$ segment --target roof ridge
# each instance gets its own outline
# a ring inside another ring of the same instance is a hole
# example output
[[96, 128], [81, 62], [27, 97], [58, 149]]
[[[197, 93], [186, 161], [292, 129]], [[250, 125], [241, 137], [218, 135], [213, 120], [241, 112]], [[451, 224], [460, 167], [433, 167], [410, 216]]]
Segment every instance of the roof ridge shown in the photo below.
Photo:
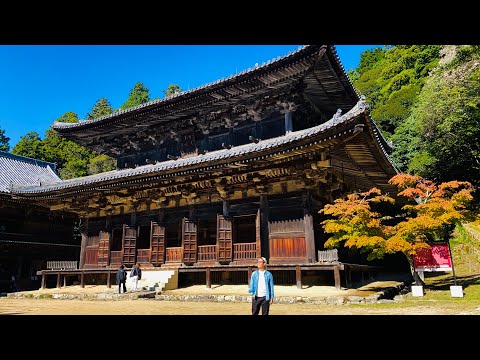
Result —
[[20, 155], [14, 154], [4, 151], [0, 151], [0, 157], [9, 157], [7, 158], [15, 159], [20, 161], [24, 161], [29, 163], [33, 163], [35, 165], [44, 164], [50, 166], [51, 166], [52, 169], [56, 169], [56, 164], [54, 163], [38, 159]]
[[[150, 106], [163, 103], [175, 98], [203, 89], [219, 84], [254, 71], [258, 71], [280, 61], [281, 60], [294, 55], [315, 45], [301, 45], [295, 51], [290, 51], [286, 54], [278, 56], [259, 65], [257, 63], [252, 67], [228, 76], [220, 78], [210, 82], [185, 91], [180, 92], [164, 98], [160, 99], [151, 100], [147, 102], [124, 110], [119, 110], [113, 113], [109, 114], [90, 120], [82, 119], [78, 122], [74, 123], [68, 123], [56, 121], [52, 125], [54, 129], [76, 127], [95, 123], [123, 114], [135, 111], [136, 110]], [[339, 61], [338, 55], [337, 57], [336, 61]]]

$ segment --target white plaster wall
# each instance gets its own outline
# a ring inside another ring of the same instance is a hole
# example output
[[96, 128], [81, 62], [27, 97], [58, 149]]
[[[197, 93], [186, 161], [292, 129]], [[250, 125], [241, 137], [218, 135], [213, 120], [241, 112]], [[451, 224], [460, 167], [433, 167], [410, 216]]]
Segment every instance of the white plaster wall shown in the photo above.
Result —
[[[138, 285], [137, 290], [141, 290], [145, 286], [149, 287], [153, 287], [157, 286], [164, 287], [164, 289], [174, 289], [178, 288], [178, 271], [172, 270], [165, 270], [151, 269], [153, 270], [146, 269], [142, 269], [142, 279], [138, 281]], [[127, 271], [127, 282], [126, 280], [127, 291], [132, 290], [132, 281], [130, 277], [130, 271]]]

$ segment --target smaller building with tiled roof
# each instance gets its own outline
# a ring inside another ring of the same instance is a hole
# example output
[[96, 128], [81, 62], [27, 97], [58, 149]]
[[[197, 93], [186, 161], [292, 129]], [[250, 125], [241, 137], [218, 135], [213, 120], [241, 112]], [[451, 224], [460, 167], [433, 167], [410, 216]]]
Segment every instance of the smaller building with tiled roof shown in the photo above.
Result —
[[39, 187], [62, 182], [54, 163], [0, 151], [0, 292], [13, 290], [11, 280], [13, 275], [15, 279], [15, 289], [20, 290], [40, 288], [40, 278], [36, 277], [36, 272], [44, 267], [49, 260], [74, 260], [78, 257], [80, 245], [73, 232], [76, 215], [63, 212], [52, 212], [48, 207], [40, 206], [34, 201], [16, 196], [12, 189], [31, 186]]
[[4, 151], [0, 151], [0, 192], [10, 194], [12, 187], [25, 186], [41, 186], [46, 184], [62, 182], [59, 175], [56, 171], [56, 165], [53, 163], [18, 155], [12, 154]]

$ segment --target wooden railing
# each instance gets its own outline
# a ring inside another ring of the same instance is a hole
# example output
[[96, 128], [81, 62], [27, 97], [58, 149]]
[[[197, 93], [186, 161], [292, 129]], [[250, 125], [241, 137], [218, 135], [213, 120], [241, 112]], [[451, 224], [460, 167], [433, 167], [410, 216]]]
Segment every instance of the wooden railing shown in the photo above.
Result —
[[338, 249], [335, 249], [331, 250], [319, 250], [318, 253], [318, 262], [336, 262], [339, 260], [338, 253]]
[[216, 245], [205, 245], [203, 246], [199, 246], [197, 247], [198, 251], [198, 256], [197, 261], [216, 261], [217, 259]]
[[150, 262], [150, 249], [137, 249], [137, 263], [146, 264]]
[[182, 247], [171, 247], [166, 249], [166, 262], [182, 262]]
[[122, 251], [111, 251], [110, 254], [110, 268], [118, 268], [122, 263]]
[[47, 269], [54, 270], [68, 270], [77, 269], [77, 267], [78, 261], [47, 261]]
[[256, 243], [241, 243], [237, 244], [233, 244], [233, 259], [234, 261], [243, 260], [249, 260], [254, 259], [258, 256], [257, 255]]

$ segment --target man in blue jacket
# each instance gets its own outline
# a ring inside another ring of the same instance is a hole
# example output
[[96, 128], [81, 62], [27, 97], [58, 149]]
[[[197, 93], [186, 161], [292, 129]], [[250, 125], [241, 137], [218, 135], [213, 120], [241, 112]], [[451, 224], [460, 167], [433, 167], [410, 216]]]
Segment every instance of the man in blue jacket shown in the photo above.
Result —
[[262, 315], [268, 315], [270, 306], [273, 302], [274, 294], [274, 289], [273, 276], [266, 268], [267, 260], [263, 257], [257, 258], [257, 265], [258, 269], [254, 272], [253, 272], [250, 280], [249, 293], [252, 294], [252, 315], [258, 315], [261, 307], [262, 311]]

